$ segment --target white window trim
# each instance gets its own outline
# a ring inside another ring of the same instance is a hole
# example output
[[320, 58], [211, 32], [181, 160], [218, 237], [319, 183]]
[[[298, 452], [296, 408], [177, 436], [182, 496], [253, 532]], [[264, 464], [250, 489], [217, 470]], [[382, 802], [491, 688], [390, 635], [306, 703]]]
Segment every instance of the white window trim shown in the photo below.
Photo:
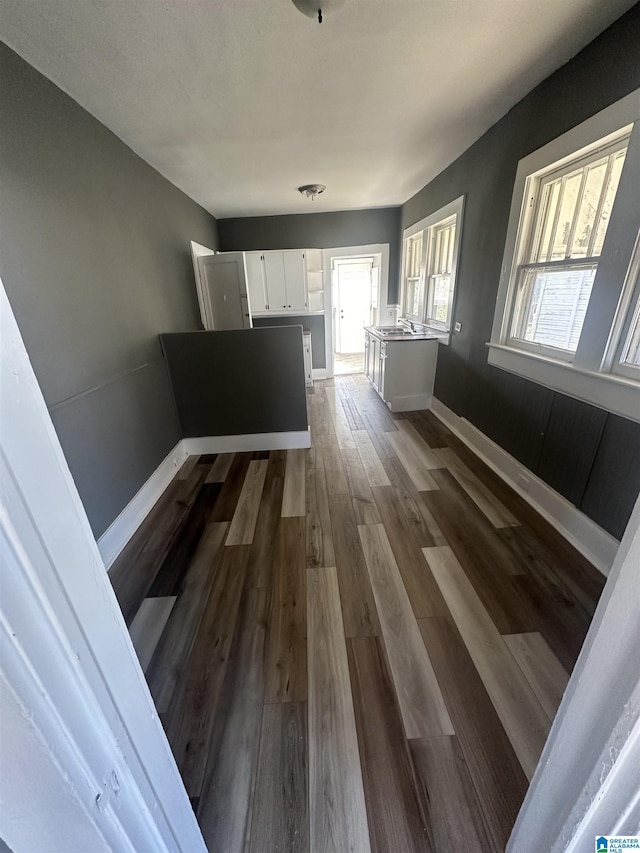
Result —
[[[609, 347], [619, 345], [619, 337], [612, 343], [613, 317], [589, 315], [589, 308], [583, 331], [587, 328], [587, 320], [595, 320], [598, 328], [588, 341], [584, 333], [572, 362], [521, 346], [519, 341], [509, 340], [513, 286], [518, 266], [522, 261], [518, 254], [518, 237], [528, 227], [533, 214], [527, 202], [532, 181], [541, 173], [552, 167], [556, 168], [631, 132], [627, 160], [636, 169], [640, 146], [640, 89], [632, 93], [521, 160], [517, 169], [506, 240], [488, 358], [490, 364], [631, 419], [640, 421], [640, 383], [632, 378], [611, 372], [613, 360]], [[627, 239], [623, 247], [618, 246], [610, 226], [601, 258], [604, 262], [608, 244], [613, 244], [626, 272], [631, 261], [633, 247]], [[625, 192], [624, 215], [637, 220], [639, 204]], [[623, 295], [626, 277], [623, 271], [616, 280], [618, 299], [618, 313], [626, 307]], [[625, 175], [624, 170], [616, 201], [618, 207]], [[607, 340], [606, 347], [596, 338]], [[593, 291], [599, 283], [597, 275]]]
[[[455, 294], [457, 285], [457, 271], [459, 265], [465, 196], [462, 195], [421, 220], [409, 226], [403, 231], [402, 252], [402, 273], [400, 301], [401, 309], [404, 315], [405, 298], [406, 243], [407, 239], [440, 223], [455, 216], [456, 220], [456, 232], [455, 236], [452, 269], [452, 286], [450, 327], [445, 330], [449, 335], [454, 325]], [[416, 320], [442, 330], [443, 326], [426, 320], [427, 290], [428, 284], [425, 279], [427, 272], [426, 263], [420, 276], [424, 284], [420, 304], [421, 315]], [[426, 238], [423, 245], [423, 253], [428, 250], [428, 241]]]
[[639, 230], [633, 254], [625, 280], [623, 294], [612, 330], [603, 367], [610, 370], [615, 375], [625, 376], [640, 382], [640, 366], [621, 361], [632, 329], [640, 319], [640, 230]]

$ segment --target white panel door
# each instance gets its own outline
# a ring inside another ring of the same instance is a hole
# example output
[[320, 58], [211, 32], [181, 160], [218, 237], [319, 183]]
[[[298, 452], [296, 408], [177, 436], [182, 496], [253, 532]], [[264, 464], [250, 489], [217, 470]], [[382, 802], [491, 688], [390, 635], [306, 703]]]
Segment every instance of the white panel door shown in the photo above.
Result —
[[251, 325], [247, 303], [247, 286], [243, 252], [232, 252], [199, 258], [198, 262], [204, 284], [204, 294], [207, 313], [207, 330], [215, 330], [240, 329]]
[[283, 252], [283, 258], [286, 288], [286, 295], [287, 309], [296, 312], [305, 312], [307, 308], [305, 256], [304, 250], [291, 250]]
[[247, 277], [247, 286], [249, 298], [250, 309], [253, 314], [265, 312], [269, 310], [265, 284], [263, 253], [259, 252], [249, 252], [245, 254], [245, 261]]
[[264, 267], [267, 295], [267, 301], [270, 313], [280, 313], [288, 311], [284, 265], [283, 252], [277, 251], [271, 252], [264, 252]]

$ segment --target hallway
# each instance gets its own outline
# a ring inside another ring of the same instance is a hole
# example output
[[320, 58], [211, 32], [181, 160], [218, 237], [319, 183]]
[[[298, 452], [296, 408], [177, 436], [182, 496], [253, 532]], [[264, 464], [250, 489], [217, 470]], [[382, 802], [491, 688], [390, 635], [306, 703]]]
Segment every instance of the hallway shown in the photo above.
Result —
[[503, 851], [604, 583], [604, 578], [553, 529], [476, 458], [428, 411], [391, 415], [362, 375], [318, 382], [308, 395], [312, 449], [190, 457], [109, 573], [209, 850], [213, 851], [471, 851]]

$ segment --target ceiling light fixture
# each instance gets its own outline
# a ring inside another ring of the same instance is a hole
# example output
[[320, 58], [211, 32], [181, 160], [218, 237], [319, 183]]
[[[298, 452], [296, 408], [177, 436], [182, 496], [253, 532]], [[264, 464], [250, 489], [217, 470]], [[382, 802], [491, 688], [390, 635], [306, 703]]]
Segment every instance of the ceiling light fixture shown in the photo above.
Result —
[[312, 18], [317, 18], [319, 23], [322, 23], [324, 13], [331, 13], [343, 4], [345, 0], [293, 0], [294, 5], [305, 15]]
[[325, 185], [317, 184], [311, 184], [307, 185], [301, 186], [297, 189], [300, 193], [313, 201], [317, 196], [325, 191], [326, 187]]

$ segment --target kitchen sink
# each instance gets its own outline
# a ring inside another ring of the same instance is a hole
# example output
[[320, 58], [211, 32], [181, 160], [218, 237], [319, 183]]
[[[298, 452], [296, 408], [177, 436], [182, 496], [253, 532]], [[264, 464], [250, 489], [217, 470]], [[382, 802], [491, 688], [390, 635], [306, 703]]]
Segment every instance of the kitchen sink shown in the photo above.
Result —
[[411, 330], [398, 326], [380, 326], [378, 327], [374, 327], [375, 331], [383, 335], [403, 335], [410, 336], [414, 334]]

